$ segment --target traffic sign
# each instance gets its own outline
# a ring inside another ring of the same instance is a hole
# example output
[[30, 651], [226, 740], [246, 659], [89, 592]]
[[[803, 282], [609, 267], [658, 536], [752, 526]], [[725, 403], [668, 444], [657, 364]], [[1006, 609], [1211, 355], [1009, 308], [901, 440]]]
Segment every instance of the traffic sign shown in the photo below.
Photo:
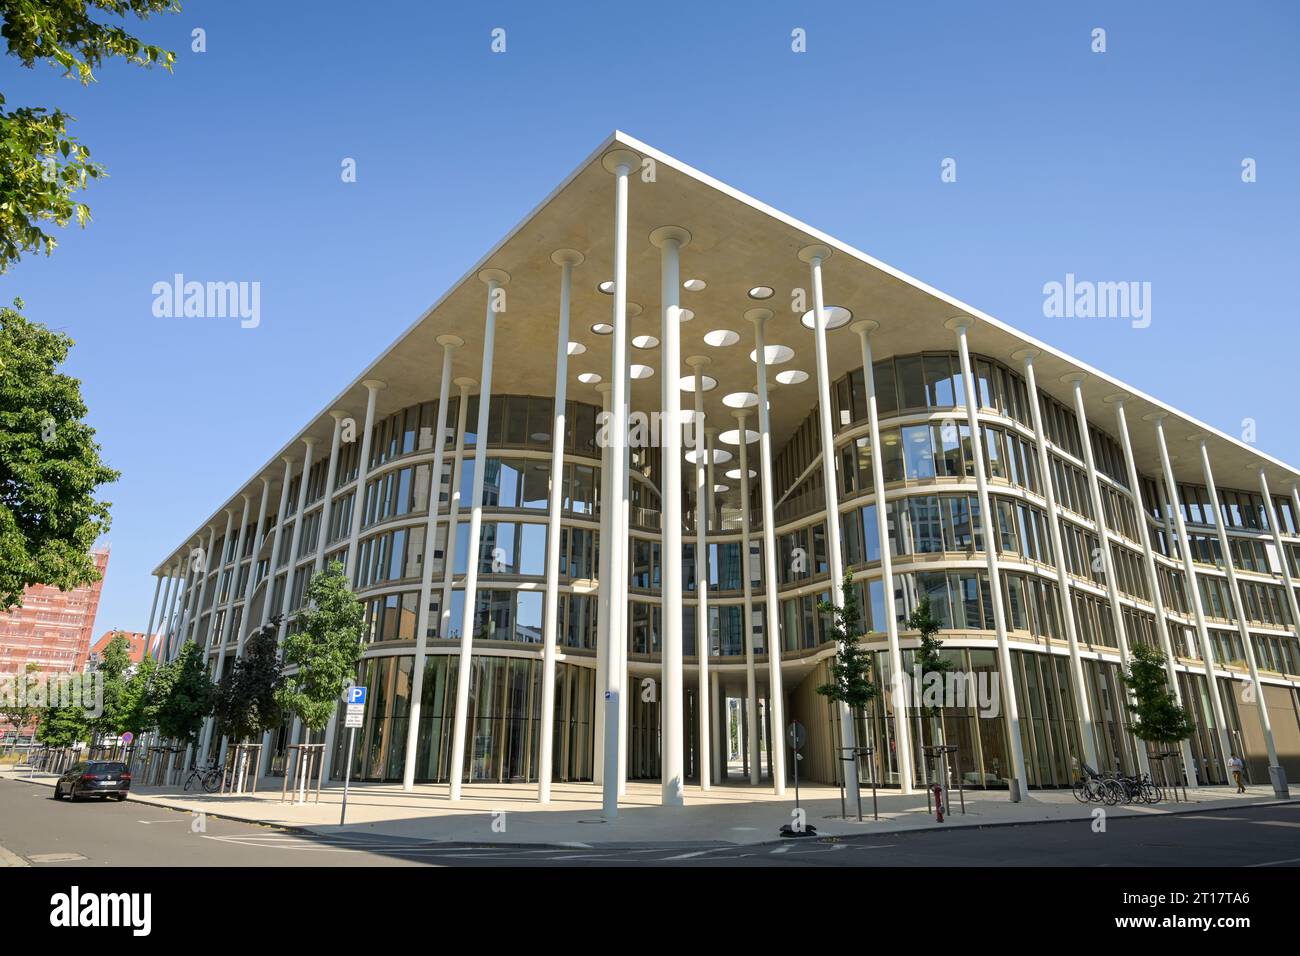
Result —
[[359, 728], [363, 726], [364, 709], [363, 705], [350, 705], [347, 706], [345, 718], [345, 728]]
[[802, 724], [797, 721], [792, 721], [789, 726], [787, 732], [787, 737], [792, 748], [797, 751], [801, 749], [806, 740], [806, 731]]
[[125, 746], [130, 746], [134, 739], [134, 734], [128, 731], [128, 732], [122, 734], [121, 737], [122, 744]]
[[348, 705], [365, 705], [367, 696], [367, 688], [364, 686], [352, 686], [347, 689], [346, 701]]

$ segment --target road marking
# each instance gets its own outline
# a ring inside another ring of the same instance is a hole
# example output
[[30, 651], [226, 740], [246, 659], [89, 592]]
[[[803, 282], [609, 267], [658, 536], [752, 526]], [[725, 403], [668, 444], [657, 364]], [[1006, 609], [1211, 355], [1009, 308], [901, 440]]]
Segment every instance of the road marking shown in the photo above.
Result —
[[1294, 821], [1266, 820], [1251, 821], [1257, 825], [1277, 826], [1281, 827], [1300, 828], [1300, 822]]
[[73, 862], [88, 859], [84, 856], [76, 853], [47, 853], [45, 854], [33, 854], [28, 856], [29, 861], [35, 863]]
[[1291, 864], [1296, 863], [1300, 863], [1300, 858], [1291, 858], [1291, 859], [1272, 861], [1254, 864], [1249, 864], [1248, 868], [1266, 867]]
[[780, 846], [770, 851], [771, 854], [779, 854], [788, 852], [790, 848], [787, 846]]
[[1184, 819], [1216, 821], [1233, 822], [1246, 822], [1247, 818], [1234, 817], [1216, 814], [1178, 814], [1179, 818]]

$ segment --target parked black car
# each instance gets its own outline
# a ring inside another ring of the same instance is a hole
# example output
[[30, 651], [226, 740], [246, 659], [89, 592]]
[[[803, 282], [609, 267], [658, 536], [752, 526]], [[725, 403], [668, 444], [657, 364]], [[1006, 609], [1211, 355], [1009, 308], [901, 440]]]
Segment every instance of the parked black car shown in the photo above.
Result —
[[54, 796], [56, 800], [68, 795], [75, 801], [89, 796], [112, 797], [120, 801], [126, 799], [132, 777], [125, 763], [110, 761], [80, 761], [71, 766], [56, 782]]

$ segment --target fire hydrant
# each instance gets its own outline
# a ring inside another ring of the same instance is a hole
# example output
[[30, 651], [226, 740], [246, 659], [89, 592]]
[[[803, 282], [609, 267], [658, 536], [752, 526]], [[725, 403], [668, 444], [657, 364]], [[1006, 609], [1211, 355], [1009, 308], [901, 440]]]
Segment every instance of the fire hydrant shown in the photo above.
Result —
[[943, 793], [941, 783], [935, 782], [933, 789], [935, 798], [936, 814], [936, 822], [942, 823], [944, 820]]

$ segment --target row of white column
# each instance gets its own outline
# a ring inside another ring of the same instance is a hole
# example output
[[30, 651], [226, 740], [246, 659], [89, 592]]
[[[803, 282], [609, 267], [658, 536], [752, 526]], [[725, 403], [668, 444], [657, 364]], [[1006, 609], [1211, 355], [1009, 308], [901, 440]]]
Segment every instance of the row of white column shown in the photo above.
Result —
[[[610, 383], [601, 386], [609, 418], [602, 451], [600, 580], [597, 659], [599, 704], [595, 772], [606, 814], [615, 815], [626, 778], [627, 597], [630, 379], [628, 375], [627, 225], [629, 177], [640, 158], [628, 150], [613, 150], [602, 161], [615, 178], [614, 269]], [[662, 359], [662, 546], [661, 799], [666, 806], [683, 803], [684, 743], [680, 323], [680, 251], [692, 237], [680, 226], [662, 226], [649, 235], [661, 255]], [[487, 289], [464, 595], [449, 775], [451, 800], [462, 796], [481, 542], [485, 462], [497, 316], [504, 311], [508, 273], [487, 268], [479, 274]], [[585, 260], [576, 250], [560, 249], [551, 258], [561, 268], [548, 522], [538, 798], [545, 803], [551, 796], [560, 530], [569, 324], [573, 268]], [[996, 634], [1005, 730], [1011, 755], [1010, 798], [1020, 800], [1027, 778], [1000, 578], [995, 519], [984, 469], [984, 447], [967, 333], [973, 320], [962, 316], [946, 323], [956, 335]], [[773, 734], [783, 736], [784, 717], [765, 325], [772, 311], [753, 308], [744, 315], [754, 325], [765, 593], [764, 635], [768, 657], [768, 710]], [[453, 353], [464, 341], [444, 334], [439, 398], [403, 783], [408, 790], [414, 782], [442, 482]], [[828, 317], [821, 270], [832, 250], [816, 243], [798, 251], [810, 269], [829, 571], [835, 589], [844, 577], [827, 343]], [[1071, 680], [1086, 762], [1097, 766], [1096, 730], [1089, 703], [1033, 362], [1036, 350], [1015, 353], [1024, 363], [1069, 648]], [[706, 535], [712, 514], [714, 449], [702, 446], [697, 431], [694, 455], [696, 498], [696, 616], [701, 787], [714, 780], [709, 701], [718, 694], [710, 673]], [[747, 412], [738, 418], [750, 782], [758, 783], [760, 756], [751, 583]], [[1113, 623], [1124, 667], [1130, 658], [1082, 389], [1082, 373], [1063, 377], [1071, 385]], [[167, 648], [198, 619], [211, 578], [200, 569], [181, 567], [168, 576], [163, 601]], [[891, 672], [903, 675], [881, 455], [871, 455], [883, 581], [887, 598], [886, 633]], [[460, 465], [451, 483], [439, 633], [447, 634], [469, 390], [476, 382], [457, 378], [460, 394], [455, 456]], [[1216, 524], [1265, 736], [1275, 788], [1285, 789], [1222, 518]], [[354, 580], [377, 393], [384, 383], [370, 381], [347, 548], [347, 579]], [[307, 439], [285, 586], [280, 604], [282, 640], [300, 567], [297, 561], [316, 439]], [[1180, 694], [1146, 519], [1140, 523], [1144, 564], [1173, 691]], [[881, 444], [870, 336], [879, 323], [866, 319], [851, 326], [859, 335], [872, 448]], [[314, 567], [324, 563], [345, 412], [337, 409]], [[1215, 664], [1191, 554], [1181, 549], [1207, 674], [1215, 687]], [[895, 701], [897, 758], [902, 791], [914, 790], [912, 742], [900, 698]], [[1114, 405], [1133, 501], [1144, 516], [1122, 394], [1106, 398]], [[264, 538], [270, 481], [264, 478], [244, 607], [250, 608], [256, 559]], [[1300, 617], [1262, 467], [1259, 475], [1299, 637]], [[1178, 501], [1160, 415], [1152, 415], [1168, 499]], [[278, 559], [293, 465], [287, 456], [270, 562]], [[236, 594], [232, 581], [219, 640], [218, 675], [224, 663]], [[705, 357], [693, 357], [695, 412], [702, 420]], [[858, 746], [851, 714], [839, 706], [841, 745], [846, 752]], [[772, 786], [782, 794], [785, 780], [784, 745], [772, 747]], [[245, 492], [233, 572], [241, 565], [251, 499]], [[1223, 753], [1231, 752], [1218, 693], [1210, 695]], [[1196, 436], [1211, 500], [1218, 501], [1204, 436]], [[1187, 540], [1181, 510], [1172, 508], [1180, 543]], [[856, 798], [857, 779], [846, 773], [848, 797]], [[262, 620], [270, 619], [270, 573]], [[210, 561], [215, 528], [209, 525], [206, 558]], [[237, 654], [252, 626], [244, 619]], [[1138, 747], [1138, 761], [1147, 770], [1146, 752]], [[227, 509], [226, 543], [234, 513]], [[1184, 761], [1191, 766], [1190, 749], [1184, 741]], [[218, 615], [213, 608], [205, 643]], [[1300, 489], [1292, 490], [1300, 514]]]

